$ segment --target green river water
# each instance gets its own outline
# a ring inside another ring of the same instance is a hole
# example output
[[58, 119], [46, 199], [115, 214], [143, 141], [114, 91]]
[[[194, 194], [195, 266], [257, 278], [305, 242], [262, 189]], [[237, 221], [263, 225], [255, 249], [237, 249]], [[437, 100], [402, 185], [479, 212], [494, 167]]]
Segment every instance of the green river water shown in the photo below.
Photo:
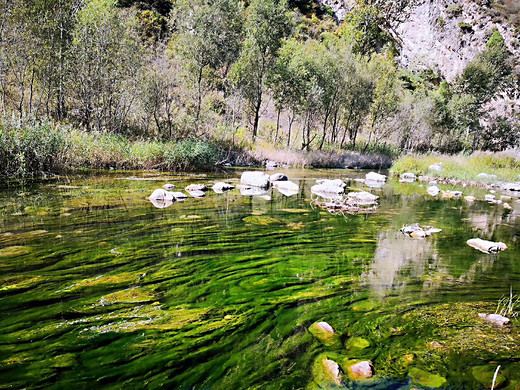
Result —
[[[489, 377], [501, 364], [498, 388], [520, 389], [520, 333], [517, 319], [502, 329], [479, 318], [477, 313], [494, 313], [500, 297], [520, 291], [520, 203], [514, 198], [508, 202], [514, 209], [481, 201], [469, 203], [461, 199], [431, 198], [420, 183], [401, 183], [392, 178], [380, 189], [368, 189], [379, 197], [379, 210], [368, 214], [332, 214], [313, 205], [310, 188], [318, 178], [365, 177], [362, 170], [281, 170], [301, 186], [298, 194], [287, 198], [276, 190], [269, 190], [270, 199], [242, 196], [237, 188], [220, 195], [210, 190], [204, 199], [191, 198], [162, 209], [155, 208], [146, 197], [169, 181], [181, 190], [190, 183], [212, 184], [219, 179], [238, 184], [239, 170], [224, 174], [184, 175], [160, 173], [112, 172], [59, 178], [34, 184], [13, 185], [0, 191], [0, 389], [21, 388], [69, 389], [115, 388], [230, 389], [272, 389], [345, 388], [396, 389], [429, 388], [416, 377], [423, 371], [446, 378], [445, 389], [480, 389], [492, 387], [477, 378], [480, 371]], [[345, 378], [340, 385], [321, 380], [318, 360], [324, 356], [336, 361], [343, 358], [371, 360], [375, 377], [356, 383]], [[340, 344], [326, 347], [308, 331], [316, 321], [327, 321], [336, 331]], [[467, 246], [466, 240], [475, 237], [505, 242], [510, 248], [496, 255], [487, 255]], [[416, 222], [443, 229], [425, 240], [415, 240], [400, 233], [400, 227]], [[465, 187], [464, 192], [482, 199], [488, 190]], [[351, 180], [347, 185], [367, 190], [363, 184]], [[363, 347], [352, 347], [352, 341], [363, 339]], [[152, 180], [127, 180], [131, 175]]]

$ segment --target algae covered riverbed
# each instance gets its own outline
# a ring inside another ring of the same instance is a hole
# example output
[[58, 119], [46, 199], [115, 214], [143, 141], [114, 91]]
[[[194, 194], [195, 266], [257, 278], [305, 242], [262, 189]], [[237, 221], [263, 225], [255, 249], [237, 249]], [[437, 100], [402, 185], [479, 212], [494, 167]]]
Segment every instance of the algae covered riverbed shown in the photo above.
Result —
[[[519, 254], [520, 206], [516, 198], [509, 200], [511, 211], [499, 204], [429, 197], [420, 183], [401, 183], [392, 179], [380, 189], [370, 189], [352, 179], [347, 186], [367, 190], [379, 196], [379, 209], [365, 214], [332, 214], [314, 204], [310, 188], [318, 178], [362, 178], [366, 172], [342, 170], [285, 170], [286, 174], [301, 187], [291, 198], [271, 189], [266, 197], [242, 196], [237, 189], [220, 194], [209, 191], [204, 199], [190, 198], [159, 210], [146, 197], [169, 181], [180, 190], [192, 182], [210, 185], [220, 179], [237, 184], [240, 172], [189, 176], [170, 174], [113, 172], [100, 175], [72, 177], [0, 190], [0, 388], [59, 388], [84, 387], [124, 388], [237, 389], [248, 388], [287, 389], [329, 387], [393, 389], [427, 388], [436, 385], [456, 389], [490, 388], [489, 375], [501, 364], [499, 388], [520, 389], [520, 335], [517, 319], [502, 329], [479, 318], [478, 313], [494, 313], [501, 296], [520, 291], [520, 258]], [[322, 357], [339, 362], [343, 359], [371, 360], [375, 376], [369, 380], [354, 383], [346, 377], [338, 384], [330, 383], [319, 368]], [[507, 243], [508, 250], [492, 255], [484, 254], [465, 244], [473, 236]], [[398, 231], [405, 225], [417, 222], [443, 230], [423, 240], [414, 240]], [[308, 330], [316, 321], [325, 321], [336, 330], [338, 342], [326, 346]], [[487, 190], [467, 188], [463, 193], [483, 199]], [[446, 381], [424, 382], [429, 374]]]

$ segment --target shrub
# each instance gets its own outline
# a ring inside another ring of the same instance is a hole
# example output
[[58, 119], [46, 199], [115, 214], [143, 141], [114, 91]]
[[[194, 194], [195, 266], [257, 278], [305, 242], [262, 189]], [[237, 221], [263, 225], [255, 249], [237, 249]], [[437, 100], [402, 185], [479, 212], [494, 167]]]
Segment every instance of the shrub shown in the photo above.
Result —
[[220, 150], [213, 144], [206, 140], [189, 139], [180, 141], [175, 144], [169, 149], [166, 150], [164, 154], [165, 160], [164, 164], [167, 169], [185, 171], [196, 171], [214, 169], [220, 157]]
[[17, 178], [40, 175], [43, 173], [58, 172], [62, 167], [64, 162], [64, 155], [67, 148], [67, 143], [65, 137], [65, 131], [59, 126], [54, 126], [49, 123], [39, 123], [19, 122], [14, 121], [0, 121], [0, 165], [2, 168], [0, 171], [0, 177], [4, 178]]
[[462, 6], [461, 8], [460, 4], [451, 4], [446, 8], [446, 12], [451, 16], [457, 16], [461, 14], [462, 12]]

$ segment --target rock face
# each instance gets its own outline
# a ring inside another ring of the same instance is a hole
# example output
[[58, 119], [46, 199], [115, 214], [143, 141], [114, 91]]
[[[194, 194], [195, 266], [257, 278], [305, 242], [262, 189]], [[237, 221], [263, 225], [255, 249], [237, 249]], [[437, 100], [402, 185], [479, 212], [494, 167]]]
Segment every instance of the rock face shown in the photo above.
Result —
[[507, 249], [508, 248], [506, 244], [502, 242], [495, 242], [479, 239], [481, 238], [476, 238], [472, 239], [469, 239], [467, 242], [468, 245], [484, 253], [490, 254], [494, 254]]
[[262, 188], [269, 188], [269, 175], [262, 172], [256, 171], [246, 171], [242, 173], [241, 179], [241, 183], [252, 186]]

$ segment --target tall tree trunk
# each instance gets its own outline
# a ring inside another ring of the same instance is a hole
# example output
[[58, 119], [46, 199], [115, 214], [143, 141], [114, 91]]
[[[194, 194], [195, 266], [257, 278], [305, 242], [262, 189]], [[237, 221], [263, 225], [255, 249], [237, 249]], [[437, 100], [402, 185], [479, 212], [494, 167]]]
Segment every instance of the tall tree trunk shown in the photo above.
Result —
[[199, 67], [199, 71], [197, 83], [198, 88], [197, 105], [195, 125], [197, 131], [199, 127], [199, 121], [201, 108], [202, 94], [202, 77], [204, 66]]
[[262, 99], [262, 95], [260, 94], [259, 93], [258, 98], [255, 107], [253, 128], [253, 132], [252, 136], [253, 142], [254, 142], [258, 132], [259, 117]]
[[282, 111], [281, 107], [278, 107], [277, 114], [276, 131], [274, 142], [276, 144], [278, 137], [280, 125], [280, 121], [281, 109]]

